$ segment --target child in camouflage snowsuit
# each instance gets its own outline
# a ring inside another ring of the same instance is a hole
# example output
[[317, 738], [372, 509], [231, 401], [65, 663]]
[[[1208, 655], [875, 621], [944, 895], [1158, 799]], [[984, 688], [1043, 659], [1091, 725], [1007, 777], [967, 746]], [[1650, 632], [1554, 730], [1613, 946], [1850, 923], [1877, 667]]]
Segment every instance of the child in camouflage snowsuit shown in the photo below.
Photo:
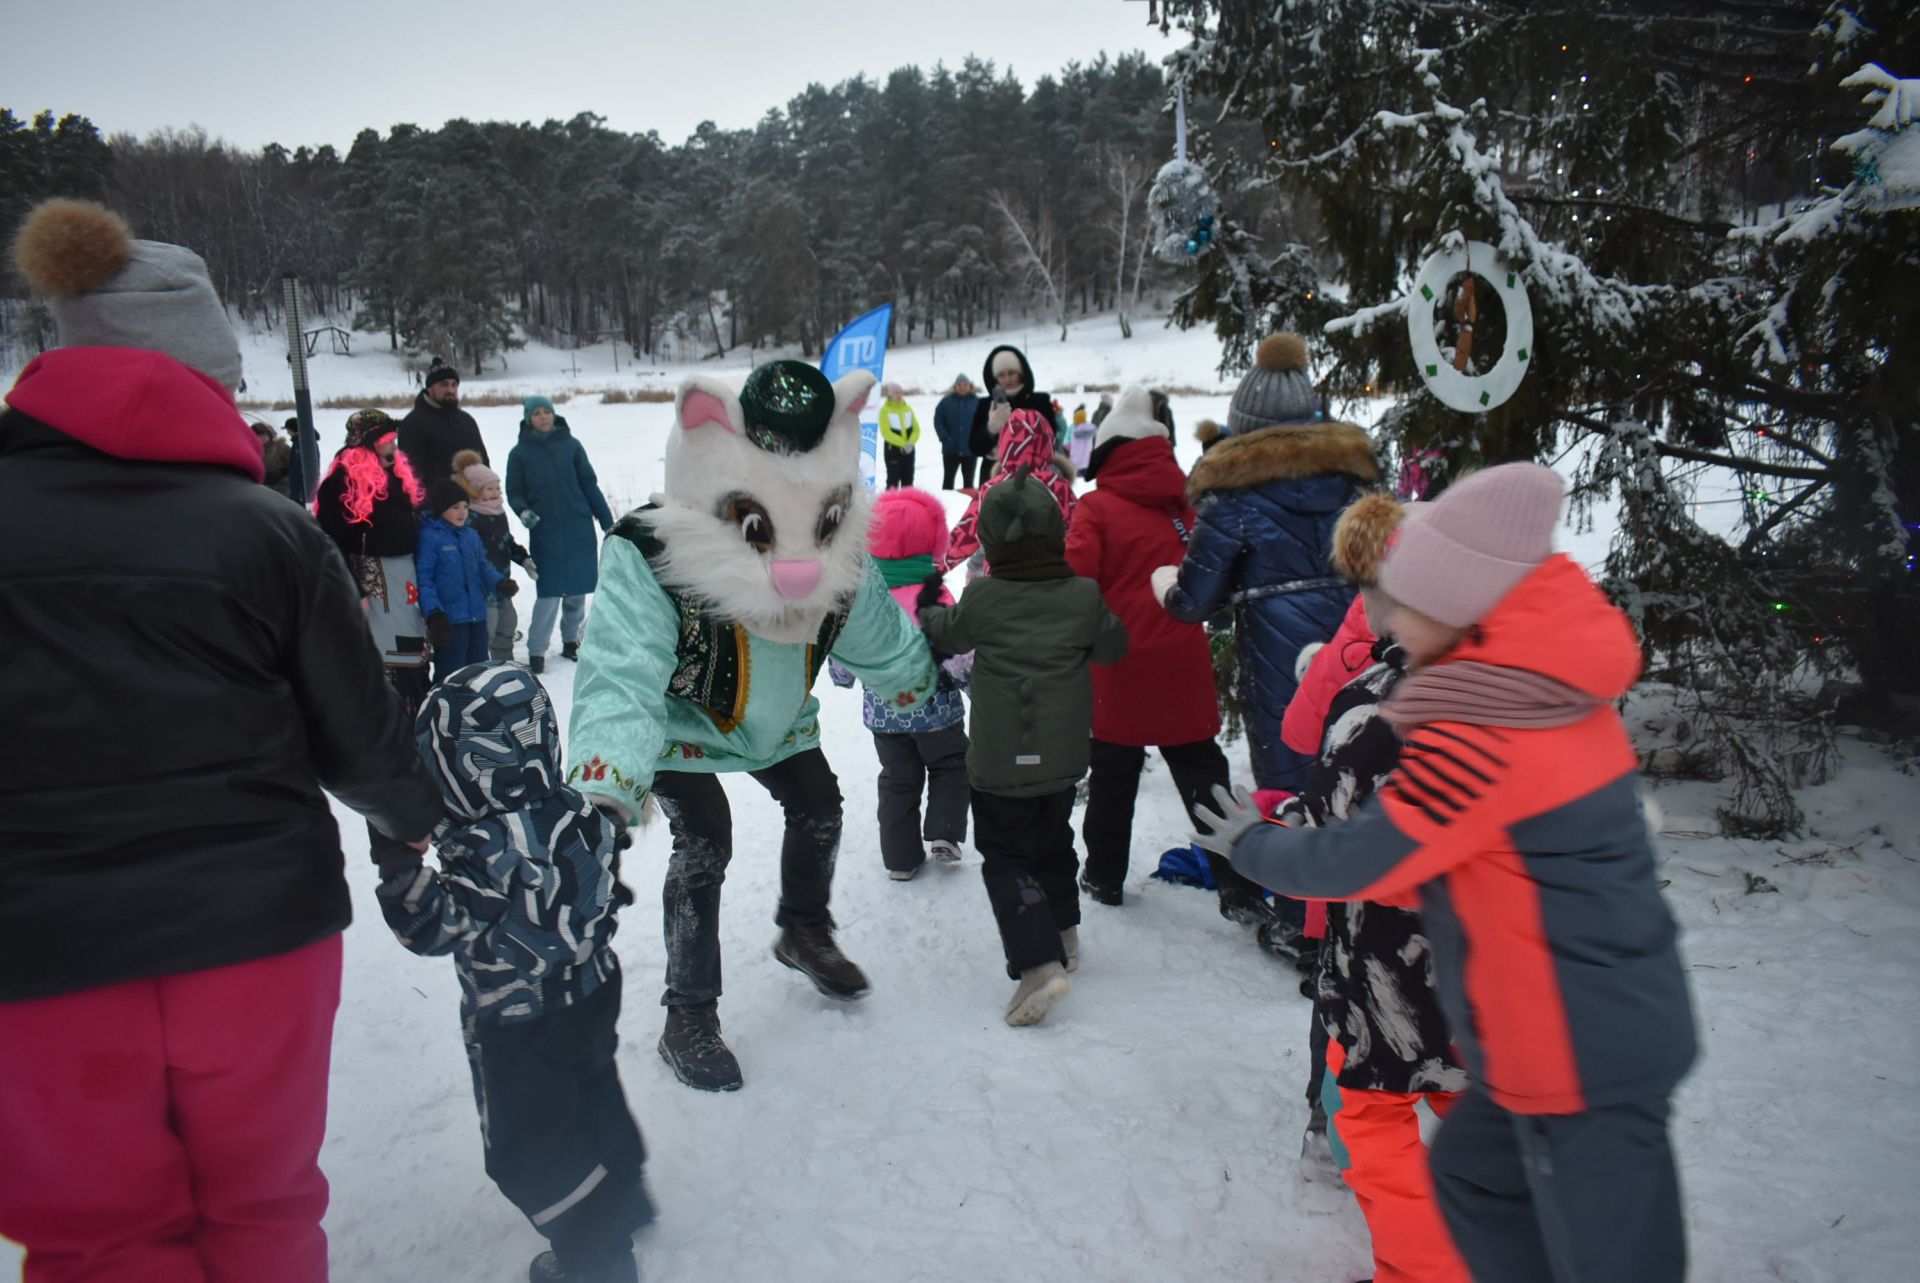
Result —
[[417, 954], [454, 954], [462, 992], [462, 1024], [482, 1127], [488, 1174], [554, 1246], [534, 1261], [531, 1279], [630, 1283], [637, 1278], [629, 1239], [655, 1216], [642, 1179], [645, 1145], [625, 1102], [614, 1063], [622, 976], [610, 945], [617, 910], [632, 898], [618, 880], [617, 826], [561, 780], [561, 753], [553, 708], [539, 682], [521, 665], [493, 664], [465, 667], [431, 691], [416, 721], [417, 745], [448, 806], [449, 817], [435, 832], [442, 868], [430, 871], [409, 847], [382, 859], [378, 897], [386, 920], [402, 943]]

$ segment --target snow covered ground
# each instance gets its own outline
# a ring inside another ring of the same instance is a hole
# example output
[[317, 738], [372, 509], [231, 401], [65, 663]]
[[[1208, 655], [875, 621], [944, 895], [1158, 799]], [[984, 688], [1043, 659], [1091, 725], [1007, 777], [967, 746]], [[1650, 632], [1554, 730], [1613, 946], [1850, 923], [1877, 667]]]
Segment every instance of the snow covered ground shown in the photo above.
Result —
[[[975, 860], [895, 884], [883, 872], [873, 825], [875, 760], [854, 693], [821, 683], [825, 747], [840, 776], [848, 821], [833, 903], [845, 949], [871, 973], [873, 996], [851, 1007], [829, 1003], [769, 956], [777, 883], [778, 810], [750, 780], [729, 782], [737, 839], [722, 929], [727, 985], [721, 1013], [748, 1080], [741, 1093], [709, 1097], [678, 1085], [655, 1053], [663, 956], [657, 906], [668, 846], [664, 824], [642, 832], [625, 868], [638, 897], [615, 942], [626, 971], [622, 1077], [651, 1149], [650, 1179], [663, 1216], [637, 1249], [646, 1280], [937, 1283], [1017, 1279], [1345, 1283], [1371, 1272], [1364, 1225], [1345, 1193], [1302, 1181], [1297, 1169], [1309, 1010], [1293, 974], [1216, 916], [1211, 895], [1147, 880], [1161, 850], [1182, 840], [1187, 824], [1163, 767], [1143, 781], [1126, 908], [1088, 905], [1075, 990], [1038, 1029], [1010, 1030], [999, 1019], [1009, 989]], [[1694, 982], [1705, 1054], [1678, 1097], [1674, 1123], [1699, 1283], [1850, 1283], [1911, 1278], [1920, 1242], [1912, 1195], [1920, 1179], [1920, 789], [1876, 748], [1848, 740], [1839, 778], [1801, 797], [1813, 829], [1803, 841], [1752, 844], [1712, 837], [1715, 785], [1662, 787], [1664, 869]], [[380, 922], [362, 825], [339, 810], [358, 918], [349, 933], [324, 1166], [334, 1186], [328, 1224], [336, 1279], [358, 1283], [517, 1280], [541, 1241], [485, 1177], [449, 962], [406, 954]], [[1182, 427], [1226, 409], [1211, 338], [1148, 329], [1132, 342], [1033, 343], [1039, 380], [1051, 389], [1140, 377], [1221, 392], [1174, 399]], [[562, 407], [617, 509], [642, 502], [659, 482], [667, 405], [603, 405], [585, 395]], [[397, 364], [371, 356], [316, 361], [316, 393], [402, 391]], [[890, 375], [930, 389], [979, 364], [991, 339], [940, 348], [922, 381], [897, 365]], [[475, 410], [496, 460], [513, 444], [517, 408]], [[558, 378], [511, 374], [465, 387], [554, 391]], [[546, 680], [565, 718], [574, 670], [559, 660]], [[938, 483], [938, 448], [928, 437], [917, 464], [922, 485]], [[1602, 529], [1568, 541], [1585, 561], [1605, 545]], [[323, 441], [335, 442], [347, 411], [320, 411]], [[1654, 692], [1635, 699], [1635, 723], [1661, 712]], [[270, 376], [248, 351], [256, 392]], [[608, 368], [572, 385], [610, 385]]]

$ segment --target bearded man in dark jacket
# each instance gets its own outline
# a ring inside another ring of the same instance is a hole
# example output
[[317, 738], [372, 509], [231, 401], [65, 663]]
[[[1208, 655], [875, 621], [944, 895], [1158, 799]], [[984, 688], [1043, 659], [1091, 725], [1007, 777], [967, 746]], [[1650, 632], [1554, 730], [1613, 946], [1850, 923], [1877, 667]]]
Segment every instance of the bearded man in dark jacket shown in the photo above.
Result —
[[475, 420], [459, 406], [459, 373], [442, 358], [434, 357], [413, 409], [400, 421], [397, 448], [406, 456], [422, 487], [452, 475], [451, 461], [456, 453], [469, 449], [479, 453], [482, 463], [491, 463]]
[[52, 1276], [135, 1278], [221, 1277], [323, 1283], [327, 1184], [316, 1163], [325, 1126], [330, 1041], [350, 906], [337, 829], [323, 788], [417, 850], [444, 813], [371, 642], [345, 564], [312, 519], [262, 486], [262, 446], [232, 403], [242, 364], [232, 329], [199, 257], [177, 246], [133, 240], [120, 218], [92, 203], [54, 200], [34, 211], [15, 244], [21, 275], [50, 303], [64, 346], [31, 362], [8, 393], [0, 433], [0, 627], [9, 649], [0, 687], [0, 1127], [0, 1230]]

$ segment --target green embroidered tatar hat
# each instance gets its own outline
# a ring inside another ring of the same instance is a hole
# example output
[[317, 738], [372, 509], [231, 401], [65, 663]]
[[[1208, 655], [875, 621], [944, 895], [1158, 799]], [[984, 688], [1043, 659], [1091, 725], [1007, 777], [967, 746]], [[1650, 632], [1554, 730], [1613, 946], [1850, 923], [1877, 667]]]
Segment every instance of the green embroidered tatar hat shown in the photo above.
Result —
[[776, 360], [756, 367], [747, 378], [738, 398], [746, 421], [746, 437], [761, 449], [778, 454], [808, 453], [821, 442], [834, 415], [837, 403], [833, 386], [817, 367], [798, 360]]

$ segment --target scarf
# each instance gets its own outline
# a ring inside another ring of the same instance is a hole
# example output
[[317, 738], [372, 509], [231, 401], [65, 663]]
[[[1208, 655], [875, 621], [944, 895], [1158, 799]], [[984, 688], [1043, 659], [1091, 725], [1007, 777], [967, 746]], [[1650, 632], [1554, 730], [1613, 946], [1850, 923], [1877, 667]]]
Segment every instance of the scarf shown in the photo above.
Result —
[[893, 589], [922, 583], [936, 571], [931, 553], [914, 556], [895, 558], [874, 558], [888, 588]]
[[1559, 727], [1580, 721], [1606, 702], [1550, 677], [1527, 670], [1470, 661], [1458, 661], [1416, 671], [1401, 680], [1382, 709], [1382, 714], [1402, 733], [1417, 726], [1438, 721], [1527, 729]]
[[488, 500], [477, 498], [469, 499], [469, 507], [474, 512], [488, 515], [501, 516], [505, 514], [505, 505], [503, 496]]

